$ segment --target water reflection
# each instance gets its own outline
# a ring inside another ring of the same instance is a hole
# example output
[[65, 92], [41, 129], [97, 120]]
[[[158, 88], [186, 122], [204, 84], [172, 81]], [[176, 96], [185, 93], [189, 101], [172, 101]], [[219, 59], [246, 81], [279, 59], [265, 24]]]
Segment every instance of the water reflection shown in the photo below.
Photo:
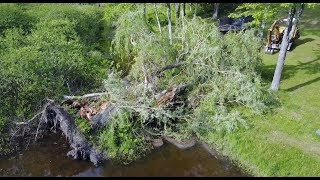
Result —
[[246, 176], [237, 168], [225, 161], [218, 160], [203, 147], [199, 145], [187, 150], [181, 150], [170, 144], [166, 144], [162, 147], [154, 151], [145, 157], [135, 162], [128, 165], [123, 165], [115, 164], [109, 161], [105, 162], [102, 166], [96, 167], [90, 162], [78, 160], [74, 160], [66, 156], [69, 149], [69, 146], [64, 138], [59, 135], [53, 135], [42, 140], [35, 145], [32, 145], [29, 150], [23, 152], [13, 157], [0, 160], [0, 175], [3, 176]]

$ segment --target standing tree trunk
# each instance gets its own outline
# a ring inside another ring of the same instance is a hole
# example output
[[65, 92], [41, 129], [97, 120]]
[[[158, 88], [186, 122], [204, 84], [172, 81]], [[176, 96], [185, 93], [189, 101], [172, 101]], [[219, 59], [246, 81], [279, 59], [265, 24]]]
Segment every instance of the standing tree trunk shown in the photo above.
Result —
[[182, 43], [182, 50], [184, 48], [185, 36], [185, 28], [184, 30], [185, 26], [184, 24], [185, 12], [185, 3], [182, 3], [181, 19], [182, 33], [183, 31], [182, 35], [182, 39], [181, 37]]
[[261, 29], [259, 33], [259, 37], [262, 38], [263, 38], [264, 34], [263, 35], [266, 24], [266, 14], [268, 10], [269, 6], [270, 5], [267, 5], [264, 10], [264, 16], [262, 20]]
[[212, 17], [214, 20], [217, 19], [218, 15], [218, 12], [220, 3], [214, 3], [214, 10], [213, 17]]
[[155, 12], [158, 26], [160, 34], [162, 34], [161, 26], [158, 14], [156, 3], [154, 3]]
[[145, 21], [147, 19], [146, 16], [146, 3], [143, 3], [143, 14]]
[[180, 9], [180, 3], [176, 3], [176, 25], [179, 25]]
[[198, 3], [195, 4], [194, 19], [196, 17], [197, 13]]
[[288, 22], [287, 28], [286, 28], [283, 36], [279, 54], [277, 63], [273, 78], [272, 83], [270, 89], [274, 91], [276, 91], [278, 90], [280, 85], [281, 75], [283, 69], [285, 58], [286, 58], [287, 50], [289, 43], [289, 34], [292, 28], [292, 23], [295, 12], [295, 8], [293, 6], [290, 10], [288, 19], [287, 23]]
[[191, 2], [189, 8], [190, 12], [192, 12], [192, 4]]
[[172, 25], [171, 18], [171, 8], [170, 3], [167, 3], [167, 8], [168, 6], [167, 10], [168, 20], [168, 25], [169, 35], [170, 45], [172, 45], [172, 27], [171, 23]]
[[180, 14], [180, 3], [176, 3], [176, 14], [177, 20], [179, 18]]
[[185, 3], [182, 3], [182, 13], [184, 17], [186, 13], [185, 12]]
[[298, 11], [297, 19], [296, 17], [294, 21], [293, 20], [293, 25], [289, 35], [290, 38], [293, 38], [295, 30], [296, 30], [297, 25], [299, 22], [301, 18], [302, 14], [304, 10], [304, 4], [302, 3]]

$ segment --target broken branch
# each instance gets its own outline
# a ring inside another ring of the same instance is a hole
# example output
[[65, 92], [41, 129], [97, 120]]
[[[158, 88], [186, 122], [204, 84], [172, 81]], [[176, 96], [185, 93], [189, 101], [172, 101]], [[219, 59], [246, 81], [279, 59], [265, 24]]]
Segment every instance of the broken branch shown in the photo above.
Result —
[[33, 117], [29, 120], [25, 122], [15, 122], [16, 125], [27, 125], [28, 124], [38, 116], [43, 113], [43, 109], [42, 111], [38, 113]]
[[94, 93], [88, 94], [81, 96], [66, 96], [65, 94], [64, 99], [69, 100], [75, 99], [88, 98], [93, 98], [99, 96], [107, 95], [109, 93], [106, 92], [102, 93]]
[[176, 63], [179, 63], [183, 56], [191, 53], [187, 52], [183, 52], [185, 53], [181, 53], [176, 60]]

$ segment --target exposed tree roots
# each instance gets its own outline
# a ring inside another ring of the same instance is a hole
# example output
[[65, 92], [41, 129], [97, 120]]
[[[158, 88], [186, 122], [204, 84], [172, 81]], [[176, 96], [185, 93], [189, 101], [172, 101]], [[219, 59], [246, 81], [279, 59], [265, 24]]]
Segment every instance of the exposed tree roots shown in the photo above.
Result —
[[50, 128], [54, 130], [60, 129], [64, 135], [67, 139], [69, 143], [72, 148], [72, 150], [67, 153], [68, 156], [77, 159], [89, 160], [97, 166], [98, 164], [106, 159], [106, 155], [100, 151], [95, 147], [87, 141], [83, 134], [77, 129], [74, 119], [61, 107], [50, 102], [44, 107], [44, 112], [40, 120], [39, 124], [39, 128]]

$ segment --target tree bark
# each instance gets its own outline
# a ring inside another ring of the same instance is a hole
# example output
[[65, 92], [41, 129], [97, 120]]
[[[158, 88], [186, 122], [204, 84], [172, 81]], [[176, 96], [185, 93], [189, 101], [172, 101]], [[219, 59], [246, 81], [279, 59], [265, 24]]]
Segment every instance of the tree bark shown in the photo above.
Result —
[[64, 96], [64, 99], [67, 100], [77, 99], [86, 98], [94, 98], [98, 96], [108, 95], [108, 93], [106, 92], [102, 92], [104, 93], [94, 93], [88, 94], [81, 96]]
[[170, 3], [167, 3], [167, 8], [168, 6], [167, 10], [168, 20], [168, 25], [169, 35], [170, 45], [172, 45], [172, 27], [171, 23], [172, 25], [171, 18], [171, 8]]
[[212, 17], [214, 20], [217, 19], [219, 7], [220, 3], [214, 3], [214, 10], [213, 17]]
[[182, 3], [182, 13], [184, 17], [185, 15], [185, 3]]
[[295, 12], [295, 8], [293, 6], [290, 10], [288, 20], [288, 24], [283, 36], [279, 54], [277, 63], [273, 78], [272, 83], [270, 89], [274, 91], [276, 91], [279, 89], [280, 85], [281, 75], [283, 68], [287, 52], [287, 50], [289, 43], [289, 34], [292, 28], [292, 23]]
[[185, 3], [182, 3], [181, 19], [182, 33], [183, 31], [181, 39], [182, 43], [182, 49], [184, 49], [185, 35], [185, 27], [184, 23], [185, 13]]
[[146, 3], [143, 3], [143, 14], [145, 21], [146, 19]]
[[161, 26], [158, 14], [156, 3], [154, 3], [155, 12], [158, 26], [160, 34], [162, 34]]
[[[177, 19], [179, 18], [180, 14], [180, 3], [176, 3], [176, 15]], [[177, 20], [177, 21], [178, 21], [179, 20]]]
[[264, 12], [264, 16], [262, 20], [261, 29], [260, 33], [259, 34], [260, 38], [263, 38], [264, 34], [263, 35], [266, 24], [266, 14], [268, 10], [269, 6], [269, 5], [265, 7]]
[[301, 18], [302, 14], [304, 10], [304, 4], [302, 3], [298, 11], [298, 13], [297, 18], [293, 21], [293, 25], [289, 35], [290, 40], [292, 38], [293, 38], [294, 33], [296, 29], [297, 25], [299, 22]]
[[53, 125], [52, 129], [53, 128], [59, 128], [67, 139], [72, 149], [66, 155], [75, 159], [80, 159], [89, 160], [94, 163], [97, 167], [99, 163], [107, 159], [106, 155], [97, 148], [90, 144], [76, 126], [75, 121], [63, 108], [52, 103], [48, 103], [45, 107], [39, 124], [43, 129], [45, 124], [48, 127]]

